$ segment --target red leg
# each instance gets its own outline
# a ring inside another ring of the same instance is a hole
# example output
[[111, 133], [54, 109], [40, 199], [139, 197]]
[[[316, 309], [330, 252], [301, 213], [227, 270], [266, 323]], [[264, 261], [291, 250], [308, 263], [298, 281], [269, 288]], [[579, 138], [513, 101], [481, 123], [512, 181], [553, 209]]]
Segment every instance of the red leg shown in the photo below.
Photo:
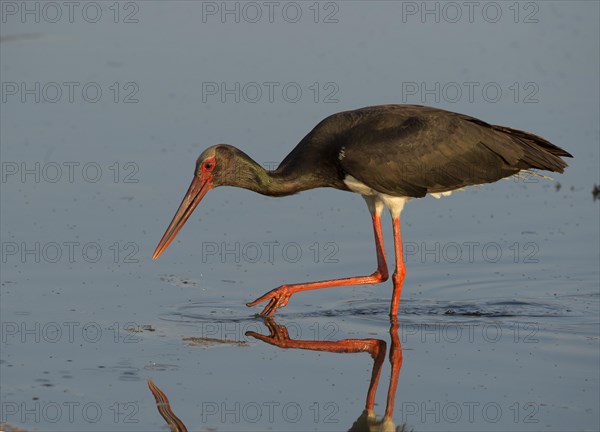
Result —
[[396, 317], [394, 315], [391, 319], [390, 335], [391, 339], [391, 346], [389, 356], [391, 367], [391, 375], [387, 398], [385, 417], [392, 418], [394, 407], [395, 397], [401, 368], [403, 362], [402, 349], [398, 333], [399, 324]]
[[397, 315], [402, 289], [403, 282], [405, 277], [406, 271], [404, 263], [402, 245], [402, 238], [401, 234], [400, 219], [399, 215], [392, 217], [393, 226], [394, 240], [396, 263], [396, 269], [393, 275], [393, 291], [390, 314], [393, 318]]
[[380, 221], [380, 210], [378, 211], [372, 211], [372, 219], [375, 238], [377, 258], [377, 270], [372, 274], [368, 276], [360, 276], [306, 283], [283, 285], [269, 292], [246, 305], [250, 307], [269, 300], [269, 302], [260, 314], [269, 318], [277, 309], [286, 305], [293, 294], [303, 291], [339, 286], [343, 286], [363, 284], [375, 284], [383, 282], [388, 279], [388, 273]]

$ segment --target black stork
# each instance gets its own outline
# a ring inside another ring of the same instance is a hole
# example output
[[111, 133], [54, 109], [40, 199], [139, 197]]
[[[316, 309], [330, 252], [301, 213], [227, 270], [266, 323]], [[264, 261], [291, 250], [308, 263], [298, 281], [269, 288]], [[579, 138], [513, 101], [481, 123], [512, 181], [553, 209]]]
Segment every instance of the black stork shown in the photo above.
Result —
[[238, 148], [222, 143], [208, 148], [197, 159], [194, 177], [183, 200], [152, 256], [156, 260], [172, 241], [208, 191], [219, 186], [233, 186], [248, 189], [267, 196], [280, 197], [319, 187], [328, 187], [362, 194], [372, 216], [378, 269], [370, 275], [305, 283], [282, 285], [246, 305], [251, 306], [268, 301], [261, 315], [270, 316], [279, 308], [285, 306], [293, 294], [302, 291], [339, 286], [380, 283], [389, 279], [380, 221], [380, 215], [384, 207], [388, 207], [392, 217], [395, 246], [396, 269], [393, 275], [393, 290], [390, 315], [397, 315], [405, 271], [402, 249], [400, 214], [407, 200], [432, 195], [438, 197], [469, 186], [492, 182], [535, 169], [562, 173], [568, 164], [561, 158], [573, 156], [540, 136], [507, 127], [493, 125], [469, 116], [430, 107], [414, 105], [383, 105], [342, 112], [330, 116], [320, 122], [289, 154], [274, 171], [267, 171]]

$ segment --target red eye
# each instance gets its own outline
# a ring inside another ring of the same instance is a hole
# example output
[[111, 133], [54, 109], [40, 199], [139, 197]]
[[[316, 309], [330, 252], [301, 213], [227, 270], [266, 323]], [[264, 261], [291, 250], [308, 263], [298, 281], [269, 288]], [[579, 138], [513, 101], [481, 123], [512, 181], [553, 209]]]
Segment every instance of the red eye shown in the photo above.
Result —
[[214, 170], [215, 166], [215, 162], [214, 158], [212, 158], [205, 161], [204, 160], [203, 166], [203, 170], [206, 172], [210, 172]]

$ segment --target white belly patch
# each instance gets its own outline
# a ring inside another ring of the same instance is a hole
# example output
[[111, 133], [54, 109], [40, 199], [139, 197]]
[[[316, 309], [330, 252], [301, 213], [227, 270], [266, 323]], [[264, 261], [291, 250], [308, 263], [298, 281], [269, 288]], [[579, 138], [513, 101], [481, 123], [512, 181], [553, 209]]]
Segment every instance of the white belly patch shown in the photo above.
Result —
[[442, 198], [444, 196], [449, 196], [451, 195], [453, 191], [445, 191], [447, 192], [435, 193], [431, 193], [430, 195], [435, 198], [438, 199]]
[[393, 196], [378, 192], [348, 174], [343, 180], [347, 187], [352, 191], [360, 194], [366, 197], [373, 197], [376, 201], [384, 204], [390, 211], [393, 217], [399, 216], [404, 207], [405, 204], [411, 197]]
[[[376, 202], [380, 202], [390, 209], [391, 215], [399, 215], [401, 212], [405, 204], [411, 197], [394, 196], [381, 193], [371, 188], [348, 174], [343, 180], [347, 187], [352, 191], [360, 194], [366, 197], [373, 197]], [[453, 191], [444, 191], [446, 192], [434, 193], [430, 193], [429, 195], [437, 199], [451, 195]]]

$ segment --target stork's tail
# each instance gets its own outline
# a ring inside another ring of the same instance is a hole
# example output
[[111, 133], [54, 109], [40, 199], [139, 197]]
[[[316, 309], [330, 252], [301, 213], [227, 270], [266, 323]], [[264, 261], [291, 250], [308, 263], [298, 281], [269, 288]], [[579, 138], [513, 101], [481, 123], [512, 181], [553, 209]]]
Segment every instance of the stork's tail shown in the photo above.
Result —
[[493, 129], [506, 134], [510, 136], [521, 145], [525, 153], [520, 162], [524, 164], [523, 169], [531, 168], [562, 173], [568, 165], [561, 157], [573, 157], [570, 153], [537, 135], [508, 127], [492, 125]]

